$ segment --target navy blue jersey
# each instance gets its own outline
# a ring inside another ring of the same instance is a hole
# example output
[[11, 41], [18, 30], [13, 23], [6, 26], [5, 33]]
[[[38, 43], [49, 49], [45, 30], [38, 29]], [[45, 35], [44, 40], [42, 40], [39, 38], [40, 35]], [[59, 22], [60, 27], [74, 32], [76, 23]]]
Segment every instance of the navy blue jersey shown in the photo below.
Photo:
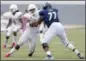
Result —
[[43, 17], [43, 20], [45, 24], [49, 27], [53, 22], [59, 22], [58, 15], [57, 16], [58, 10], [56, 9], [48, 9], [44, 10], [41, 10], [39, 13], [39, 15]]

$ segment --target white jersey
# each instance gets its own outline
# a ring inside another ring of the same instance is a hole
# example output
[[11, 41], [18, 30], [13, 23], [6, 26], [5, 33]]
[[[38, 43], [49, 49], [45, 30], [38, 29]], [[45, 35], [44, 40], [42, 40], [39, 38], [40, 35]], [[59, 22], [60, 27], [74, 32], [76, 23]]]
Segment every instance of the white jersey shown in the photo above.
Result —
[[1, 31], [5, 31], [5, 30], [10, 18], [11, 18], [12, 15], [11, 12], [6, 12], [2, 14], [1, 19]]
[[39, 30], [39, 26], [35, 27], [30, 27], [29, 23], [36, 21], [39, 19], [39, 14], [37, 10], [34, 14], [33, 14], [29, 12], [23, 15], [23, 17], [25, 20], [26, 22], [27, 20], [26, 27], [27, 29], [28, 27], [29, 31], [31, 31], [32, 33], [36, 32], [36, 34]]
[[31, 21], [31, 22], [34, 21], [38, 20], [39, 16], [36, 12], [36, 14], [35, 14], [28, 13], [24, 14], [24, 17]]
[[8, 19], [11, 18], [12, 14], [9, 10], [8, 12], [3, 13], [3, 17], [4, 19]]
[[2, 19], [7, 20], [9, 20], [11, 18], [12, 14], [11, 12], [5, 12], [4, 14], [3, 12]]
[[[3, 21], [6, 22], [7, 22], [7, 24], [6, 24], [4, 28], [7, 30], [5, 31], [9, 31], [7, 32], [11, 34], [13, 30], [14, 33], [15, 32], [19, 31], [21, 28], [21, 24], [19, 20], [22, 15], [22, 13], [20, 12], [16, 12], [14, 15], [13, 13], [9, 11], [9, 12], [4, 13], [2, 16], [3, 17], [1, 18], [5, 20]], [[8, 24], [9, 23], [11, 23], [11, 24], [7, 29], [6, 27]], [[13, 20], [11, 21], [13, 22], [9, 22], [9, 19]], [[2, 25], [2, 30], [3, 28], [3, 23]], [[2, 22], [3, 20], [1, 20]]]
[[25, 16], [23, 16], [26, 20], [30, 20], [28, 23], [36, 21], [39, 19], [39, 15], [37, 10], [37, 12], [33, 14], [31, 13], [27, 13], [23, 15]]
[[13, 15], [12, 13], [12, 17], [11, 17], [13, 21], [13, 24], [18, 25], [20, 25], [21, 24], [19, 20], [22, 15], [22, 12], [17, 12]]
[[5, 13], [4, 13], [2, 18], [9, 21], [9, 19], [12, 19], [12, 23], [16, 25], [19, 25], [20, 24], [19, 19], [22, 15], [22, 12], [17, 12], [13, 15], [10, 11]]

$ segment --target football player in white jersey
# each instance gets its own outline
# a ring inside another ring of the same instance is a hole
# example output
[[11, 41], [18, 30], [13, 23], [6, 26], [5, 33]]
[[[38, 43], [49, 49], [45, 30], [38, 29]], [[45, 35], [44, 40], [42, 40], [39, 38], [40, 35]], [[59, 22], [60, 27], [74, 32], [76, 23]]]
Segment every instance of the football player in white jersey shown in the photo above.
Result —
[[10, 4], [9, 11], [9, 12], [4, 13], [3, 16], [4, 18], [9, 20], [9, 22], [6, 28], [6, 39], [4, 43], [4, 47], [5, 49], [9, 38], [12, 32], [13, 34], [13, 42], [11, 47], [15, 46], [16, 43], [17, 33], [20, 29], [21, 27], [21, 19], [20, 19], [22, 15], [22, 12], [19, 11], [17, 5], [16, 4], [12, 4], [11, 6]]
[[28, 7], [28, 13], [24, 14], [23, 18], [25, 18], [23, 19], [28, 21], [27, 25], [26, 23], [26, 28], [22, 35], [20, 37], [18, 42], [15, 47], [14, 47], [9, 51], [11, 52], [8, 52], [5, 56], [5, 57], [9, 57], [11, 55], [17, 50], [19, 50], [19, 48], [27, 42], [29, 42], [29, 52], [28, 56], [30, 56], [30, 58], [33, 54], [35, 50], [37, 37], [38, 36], [39, 26], [37, 27], [30, 27], [29, 23], [33, 22], [38, 20], [39, 17], [38, 10], [35, 4], [30, 4]]

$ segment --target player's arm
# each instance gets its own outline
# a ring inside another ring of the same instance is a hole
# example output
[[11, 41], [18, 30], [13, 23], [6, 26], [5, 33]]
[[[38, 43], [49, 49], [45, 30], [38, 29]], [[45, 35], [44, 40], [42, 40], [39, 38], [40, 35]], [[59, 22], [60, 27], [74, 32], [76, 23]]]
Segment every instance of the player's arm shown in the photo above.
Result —
[[37, 26], [42, 23], [43, 19], [43, 18], [44, 17], [40, 16], [39, 20], [36, 22]]
[[30, 23], [30, 26], [34, 27], [37, 26], [42, 23], [44, 16], [44, 12], [42, 11], [39, 12], [40, 18], [39, 17], [38, 21]]
[[12, 19], [10, 18], [8, 23], [6, 27], [7, 29], [12, 23]]
[[42, 17], [40, 17], [38, 21], [30, 23], [31, 28], [32, 27], [36, 27], [40, 24], [41, 24], [43, 20], [42, 21]]

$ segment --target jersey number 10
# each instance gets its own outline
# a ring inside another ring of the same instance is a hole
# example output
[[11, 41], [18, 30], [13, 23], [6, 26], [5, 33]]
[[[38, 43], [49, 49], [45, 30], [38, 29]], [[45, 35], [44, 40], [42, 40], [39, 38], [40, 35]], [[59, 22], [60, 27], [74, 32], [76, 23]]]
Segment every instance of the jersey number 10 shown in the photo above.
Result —
[[52, 21], [50, 20], [54, 17], [55, 20], [56, 18], [56, 12], [50, 12], [48, 13], [49, 17], [49, 21]]

